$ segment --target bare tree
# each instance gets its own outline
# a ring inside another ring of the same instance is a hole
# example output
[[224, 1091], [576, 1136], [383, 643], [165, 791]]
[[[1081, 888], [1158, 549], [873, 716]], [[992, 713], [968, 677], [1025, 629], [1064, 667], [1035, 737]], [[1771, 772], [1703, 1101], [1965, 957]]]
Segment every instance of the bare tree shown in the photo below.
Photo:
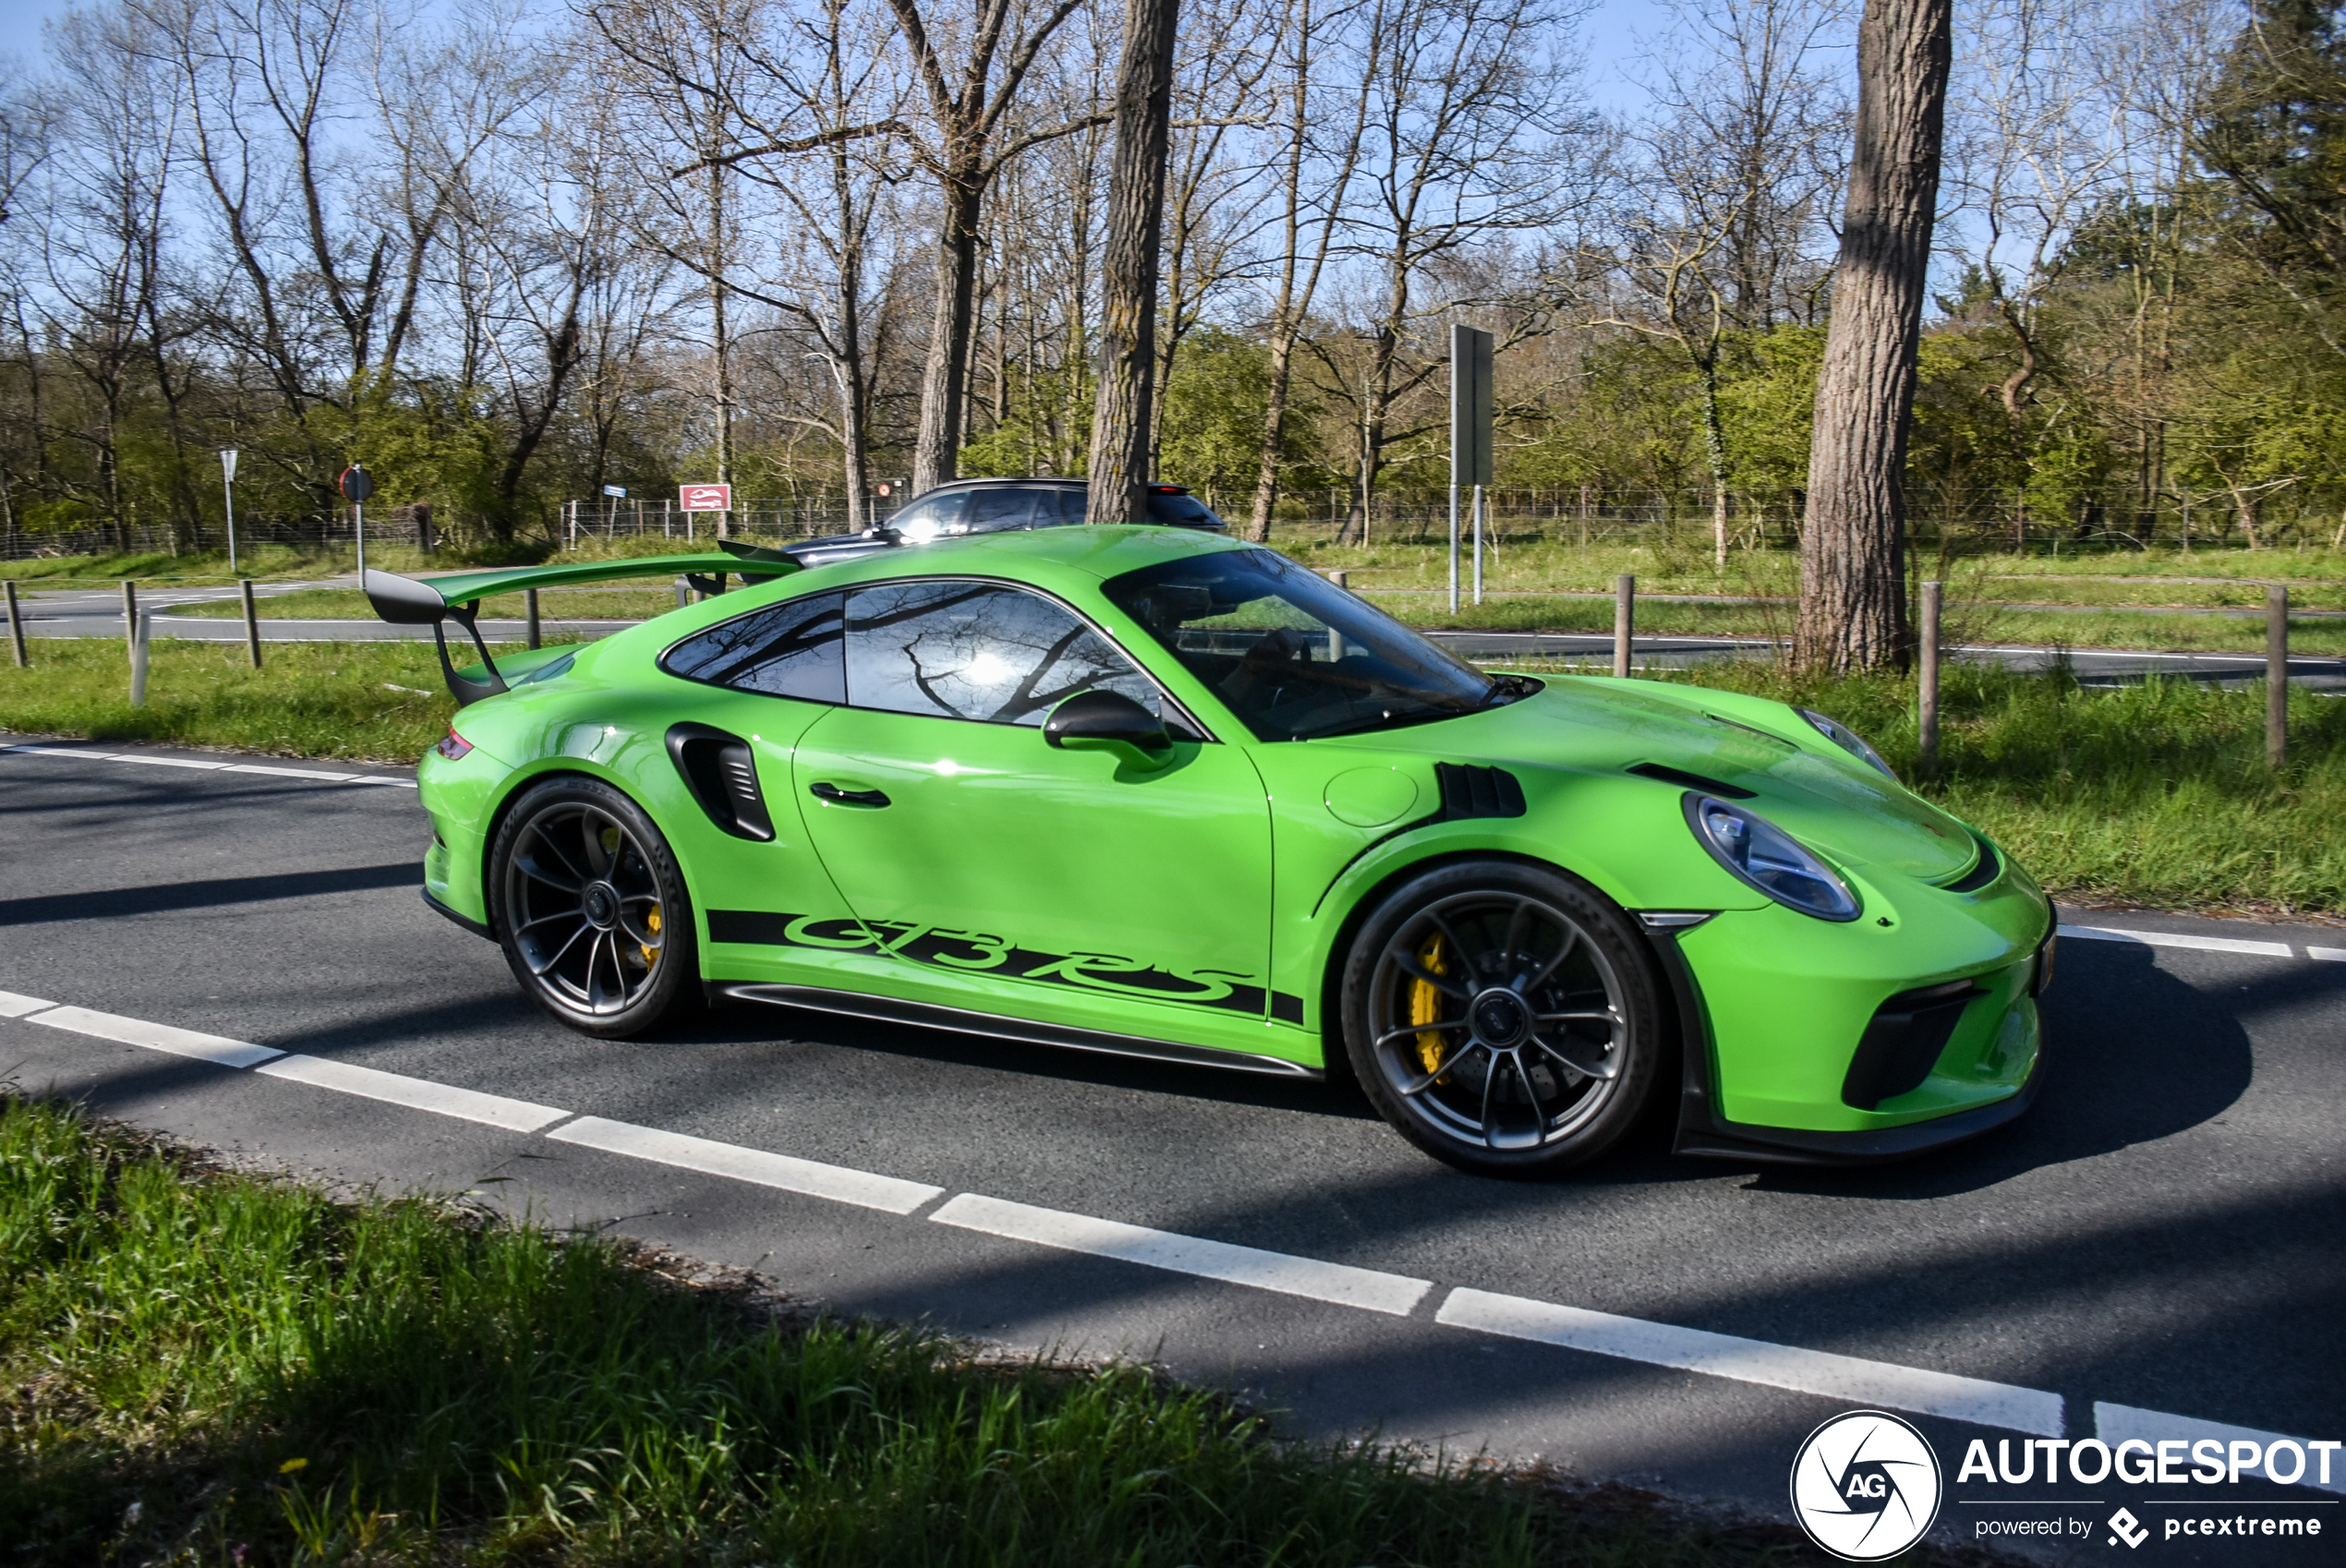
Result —
[[1170, 127], [1174, 44], [1179, 0], [1129, 0], [1115, 105], [1115, 139], [1104, 262], [1100, 366], [1090, 452], [1089, 518], [1103, 525], [1137, 523], [1146, 518], [1143, 487], [1154, 476], [1148, 467], [1156, 362], [1158, 259]]
[[1905, 657], [1905, 501], [1903, 476], [1915, 391], [1918, 337], [1935, 215], [1950, 59], [1951, 0], [1868, 0], [1858, 30], [1859, 100], [1842, 242], [1833, 282], [1833, 306], [1816, 401], [1795, 657], [1802, 668], [1836, 672], [1903, 663]]

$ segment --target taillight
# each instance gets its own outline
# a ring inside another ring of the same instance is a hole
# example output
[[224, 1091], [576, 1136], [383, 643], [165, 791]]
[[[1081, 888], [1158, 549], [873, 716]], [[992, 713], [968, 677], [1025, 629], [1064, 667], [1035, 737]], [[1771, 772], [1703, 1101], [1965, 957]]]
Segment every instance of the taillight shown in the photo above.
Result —
[[451, 761], [459, 760], [475, 748], [456, 732], [452, 726], [445, 736], [434, 748], [438, 754]]

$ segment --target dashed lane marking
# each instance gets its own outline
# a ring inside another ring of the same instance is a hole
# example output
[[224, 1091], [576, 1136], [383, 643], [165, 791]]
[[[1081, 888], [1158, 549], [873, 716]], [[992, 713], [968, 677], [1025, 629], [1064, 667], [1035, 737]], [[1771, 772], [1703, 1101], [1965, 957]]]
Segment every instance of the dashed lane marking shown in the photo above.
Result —
[[[2058, 927], [2058, 935], [2064, 938], [2106, 941], [2245, 955], [2287, 958], [2295, 957], [2294, 948], [2288, 943], [2197, 935], [2185, 934], [2062, 924]], [[2316, 949], [2316, 954], [2328, 950]]]
[[2138, 1440], [2156, 1447], [2160, 1441], [2183, 1440], [2188, 1443], [2208, 1439], [2222, 1444], [2229, 1460], [2232, 1442], [2253, 1443], [2267, 1453], [2275, 1442], [2294, 1442], [2304, 1453], [2305, 1468], [2292, 1484], [2346, 1495], [2346, 1455], [2333, 1442], [2327, 1453], [2316, 1452], [2311, 1441], [2280, 1434], [2115, 1404], [2097, 1402], [2094, 1405], [2095, 1436], [2114, 1450], [2122, 1441]]
[[1436, 1314], [1436, 1322], [1499, 1335], [1801, 1393], [1858, 1405], [1874, 1405], [2050, 1437], [2064, 1434], [2063, 1400], [2057, 1393], [1461, 1287], [1452, 1292]]
[[247, 763], [125, 754], [113, 754], [70, 746], [19, 743], [0, 746], [0, 753], [212, 771], [249, 774], [330, 782], [388, 786], [411, 790], [417, 788], [416, 780], [390, 776], [359, 774]]
[[0, 992], [0, 1018], [22, 1018], [29, 1014], [53, 1007], [56, 1005], [48, 1001], [8, 992]]
[[70, 1006], [58, 1006], [28, 1017], [28, 1021], [119, 1043], [206, 1061], [235, 1068], [251, 1067], [284, 1055], [279, 1049]]
[[879, 1175], [586, 1116], [547, 1134], [550, 1140], [593, 1148], [654, 1163], [899, 1214], [910, 1213], [944, 1194], [944, 1188]]
[[256, 1065], [254, 1071], [345, 1093], [525, 1133], [537, 1131], [574, 1114], [570, 1111], [303, 1054], [284, 1054]]
[[934, 1222], [1003, 1237], [1397, 1316], [1407, 1316], [1433, 1285], [1430, 1281], [1202, 1238], [972, 1194], [954, 1197], [929, 1217]]

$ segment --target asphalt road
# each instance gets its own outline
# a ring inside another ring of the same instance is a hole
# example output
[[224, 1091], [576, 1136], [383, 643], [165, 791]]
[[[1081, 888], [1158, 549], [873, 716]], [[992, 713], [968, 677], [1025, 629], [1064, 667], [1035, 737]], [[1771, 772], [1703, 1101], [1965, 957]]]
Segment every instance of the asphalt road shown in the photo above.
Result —
[[[2207, 654], [2131, 650], [2070, 650], [2066, 657], [2081, 682], [2136, 681], [2152, 673], [2220, 682], [2261, 679], [2266, 665], [2261, 654]], [[118, 589], [37, 591], [21, 596], [28, 634], [38, 637], [122, 637], [124, 631]], [[1464, 657], [1483, 661], [1529, 658], [1583, 661], [1610, 669], [1610, 633], [1527, 633], [1472, 631], [1432, 633]], [[1639, 669], [1676, 667], [1724, 657], [1771, 657], [1780, 644], [1768, 638], [1642, 634], [1633, 639], [1633, 664]], [[258, 623], [264, 642], [429, 640], [429, 629], [364, 619], [262, 620]], [[1952, 645], [1949, 657], [2025, 670], [2049, 670], [2062, 656], [2054, 649], [2031, 645]], [[241, 644], [246, 634], [241, 619], [159, 614], [154, 619], [153, 636]], [[2292, 683], [2329, 690], [2346, 689], [2346, 658], [2301, 657], [2289, 660]], [[558, 590], [544, 597], [543, 633], [597, 638], [635, 623], [630, 621], [555, 619], [562, 597]], [[233, 587], [142, 590], [139, 608], [167, 612], [172, 606], [235, 598]], [[521, 620], [482, 619], [482, 634], [493, 642], [520, 641], [526, 630]], [[260, 585], [255, 591], [263, 596], [320, 586], [354, 586], [353, 579]]]
[[[1858, 1404], [1910, 1410], [1947, 1469], [1943, 1534], [1974, 1541], [1986, 1523], [2062, 1517], [2090, 1535], [2019, 1543], [2050, 1559], [2132, 1557], [2102, 1524], [2122, 1504], [2146, 1524], [2161, 1562], [2334, 1562], [2346, 1519], [2346, 1453], [2330, 1455], [2331, 1486], [2009, 1484], [1957, 1478], [1968, 1444], [2122, 1436], [2346, 1438], [2346, 932], [2072, 911], [2064, 919], [2249, 951], [2070, 938], [2046, 1004], [2050, 1073], [2039, 1106], [2017, 1126], [1968, 1147], [1893, 1168], [1812, 1173], [1675, 1159], [1648, 1140], [1566, 1180], [1522, 1185], [1462, 1176], [1413, 1152], [1346, 1089], [1152, 1066], [762, 1008], [651, 1043], [599, 1043], [563, 1031], [521, 999], [494, 947], [430, 914], [415, 894], [426, 824], [399, 770], [68, 744], [59, 752], [0, 751], [0, 1067], [21, 1086], [82, 1094], [106, 1112], [299, 1173], [351, 1182], [476, 1191], [550, 1221], [611, 1227], [717, 1261], [757, 1269], [797, 1296], [1015, 1345], [1155, 1357], [1186, 1378], [1248, 1390], [1308, 1434], [1362, 1433], [1498, 1453], [1781, 1515], [1792, 1454], [1819, 1421]], [[2166, 1524], [2214, 1516], [2319, 1519], [2330, 1539], [2165, 1539]]]

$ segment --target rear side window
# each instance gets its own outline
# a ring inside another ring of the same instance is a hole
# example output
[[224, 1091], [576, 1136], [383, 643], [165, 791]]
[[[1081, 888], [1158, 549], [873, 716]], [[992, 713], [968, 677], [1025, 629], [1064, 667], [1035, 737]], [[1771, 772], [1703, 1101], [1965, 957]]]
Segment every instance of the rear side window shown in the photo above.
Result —
[[763, 694], [837, 705], [846, 702], [841, 634], [844, 594], [831, 593], [784, 601], [732, 620], [679, 642], [660, 660], [661, 669], [683, 678]]
[[973, 581], [925, 579], [857, 589], [851, 595], [845, 644], [849, 695], [857, 707], [1001, 724], [1039, 726], [1057, 704], [1080, 692], [1108, 689], [1131, 697], [1154, 713], [1161, 710], [1155, 684], [1108, 641], [1056, 602], [1018, 588]]

